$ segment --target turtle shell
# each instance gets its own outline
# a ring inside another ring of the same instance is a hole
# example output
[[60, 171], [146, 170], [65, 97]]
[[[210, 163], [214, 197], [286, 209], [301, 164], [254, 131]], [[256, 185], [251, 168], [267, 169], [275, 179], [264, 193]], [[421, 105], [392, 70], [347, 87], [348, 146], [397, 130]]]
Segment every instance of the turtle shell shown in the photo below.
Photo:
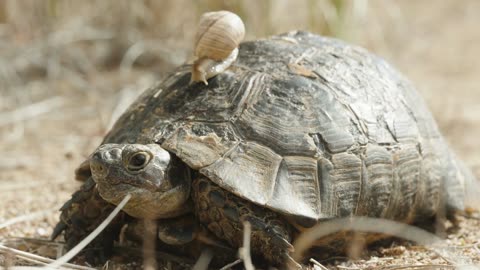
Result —
[[241, 44], [238, 59], [229, 70], [209, 80], [209, 85], [190, 83], [191, 65], [182, 66], [162, 82], [144, 92], [118, 121], [105, 139], [103, 143], [157, 143], [223, 188], [252, 202], [284, 214], [309, 218], [317, 220], [350, 215], [365, 215], [411, 221], [417, 215], [434, 215], [445, 195], [449, 207], [462, 208], [463, 189], [462, 175], [455, 159], [441, 136], [433, 119], [422, 99], [409, 82], [384, 61], [361, 48], [349, 45], [337, 40], [303, 32], [292, 32], [282, 35]]

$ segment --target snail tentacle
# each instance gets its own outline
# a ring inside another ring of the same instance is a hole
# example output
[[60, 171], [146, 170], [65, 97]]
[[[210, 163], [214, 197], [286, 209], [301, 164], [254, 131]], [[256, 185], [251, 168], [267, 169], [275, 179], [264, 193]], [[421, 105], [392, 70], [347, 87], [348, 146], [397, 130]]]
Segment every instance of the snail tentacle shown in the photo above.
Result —
[[223, 72], [232, 65], [231, 64], [237, 59], [238, 53], [238, 48], [235, 48], [225, 60], [220, 61], [216, 61], [211, 59], [205, 58], [201, 58], [194, 62], [192, 69], [192, 75], [190, 83], [197, 82], [202, 82], [206, 85], [208, 85], [207, 80]]

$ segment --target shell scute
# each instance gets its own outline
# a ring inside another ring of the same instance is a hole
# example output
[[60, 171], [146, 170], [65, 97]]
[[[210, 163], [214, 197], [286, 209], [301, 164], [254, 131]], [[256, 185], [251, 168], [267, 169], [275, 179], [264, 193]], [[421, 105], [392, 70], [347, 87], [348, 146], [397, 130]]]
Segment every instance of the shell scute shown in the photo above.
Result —
[[[461, 208], [466, 175], [440, 134], [436, 125], [426, 106], [409, 82], [380, 59], [359, 48], [335, 40], [301, 32], [294, 32], [281, 36], [241, 44], [238, 59], [229, 70], [211, 79], [208, 87], [201, 84], [190, 85], [188, 81], [189, 66], [181, 67], [161, 85], [145, 94], [117, 124], [104, 142], [127, 140], [161, 143], [164, 148], [176, 155], [192, 168], [203, 174], [224, 189], [252, 202], [287, 215], [315, 220], [354, 215], [366, 215], [408, 221], [420, 215], [433, 215], [445, 197], [450, 208]], [[315, 76], [304, 76], [291, 71], [289, 63], [296, 63], [311, 71]], [[128, 116], [135, 113], [135, 119], [146, 119], [140, 124], [136, 121], [130, 121]], [[284, 42], [281, 37], [293, 39], [298, 42]], [[154, 98], [147, 97], [156, 95], [160, 88], [164, 89]]]

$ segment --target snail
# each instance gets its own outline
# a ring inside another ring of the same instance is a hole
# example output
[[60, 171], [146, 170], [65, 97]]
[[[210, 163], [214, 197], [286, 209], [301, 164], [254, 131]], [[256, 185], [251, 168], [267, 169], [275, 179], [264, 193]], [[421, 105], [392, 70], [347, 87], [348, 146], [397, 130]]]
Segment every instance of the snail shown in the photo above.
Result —
[[232, 12], [226, 11], [219, 11], [215, 12], [210, 12], [203, 14], [200, 20], [198, 29], [195, 38], [195, 45], [194, 52], [195, 60], [192, 67], [192, 73], [191, 82], [202, 82], [208, 85], [207, 80], [221, 73], [229, 67], [236, 59], [238, 55], [238, 45], [243, 40], [245, 33], [245, 27], [240, 17]]

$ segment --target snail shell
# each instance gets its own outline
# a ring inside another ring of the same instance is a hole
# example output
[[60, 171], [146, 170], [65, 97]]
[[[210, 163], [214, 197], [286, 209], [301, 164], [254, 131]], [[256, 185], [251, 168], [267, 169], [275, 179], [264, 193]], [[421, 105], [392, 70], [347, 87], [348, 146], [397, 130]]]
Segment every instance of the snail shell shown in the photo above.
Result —
[[208, 79], [222, 72], [230, 66], [235, 60], [238, 54], [238, 45], [243, 40], [245, 33], [245, 27], [240, 17], [233, 13], [228, 11], [207, 12], [201, 17], [195, 40], [195, 45], [194, 52], [196, 60], [193, 65], [192, 72], [192, 82], [201, 81], [207, 84]]

